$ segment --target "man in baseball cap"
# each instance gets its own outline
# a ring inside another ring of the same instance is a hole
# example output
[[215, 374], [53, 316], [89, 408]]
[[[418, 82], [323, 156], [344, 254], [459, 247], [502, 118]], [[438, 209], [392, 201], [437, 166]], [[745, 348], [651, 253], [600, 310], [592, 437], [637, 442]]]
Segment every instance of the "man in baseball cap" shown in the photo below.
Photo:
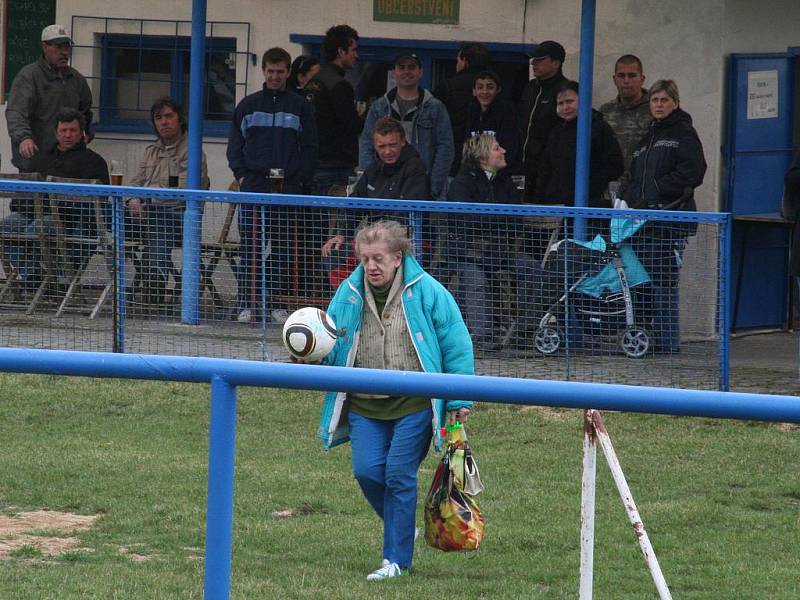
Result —
[[524, 89], [521, 104], [523, 117], [525, 121], [522, 156], [524, 163], [524, 174], [526, 178], [526, 198], [531, 199], [538, 173], [539, 161], [551, 129], [558, 121], [556, 110], [556, 91], [566, 80], [562, 71], [562, 66], [565, 59], [565, 48], [558, 42], [548, 40], [540, 43], [531, 54], [531, 66], [534, 78], [530, 80]]
[[369, 110], [359, 142], [359, 164], [365, 171], [378, 159], [372, 133], [376, 123], [381, 117], [390, 117], [400, 122], [405, 132], [405, 139], [419, 154], [431, 179], [431, 192], [434, 198], [442, 197], [446, 190], [447, 179], [454, 154], [453, 137], [450, 121], [445, 106], [428, 91], [420, 86], [423, 71], [421, 60], [416, 52], [408, 48], [399, 50], [395, 57], [393, 73], [396, 86], [388, 90], [385, 95], [375, 100]]
[[92, 100], [91, 91], [84, 77], [75, 69], [69, 66], [72, 47], [72, 41], [67, 29], [58, 23], [43, 28], [41, 35], [42, 54], [37, 61], [22, 68], [12, 82], [5, 114], [12, 145], [12, 162], [21, 173], [34, 171], [34, 158], [40, 154], [48, 154], [55, 145], [56, 114], [63, 108], [72, 108], [78, 110], [85, 120], [85, 138], [88, 143], [93, 137], [91, 132], [92, 116], [91, 110]]
[[565, 58], [565, 51], [563, 47], [560, 43], [550, 40], [540, 43], [530, 55], [533, 62], [538, 62], [545, 58], [549, 58], [563, 64]]
[[72, 41], [67, 30], [63, 25], [54, 24], [46, 27], [42, 30], [41, 39], [42, 42], [55, 45], [64, 45], [66, 44], [71, 45]]

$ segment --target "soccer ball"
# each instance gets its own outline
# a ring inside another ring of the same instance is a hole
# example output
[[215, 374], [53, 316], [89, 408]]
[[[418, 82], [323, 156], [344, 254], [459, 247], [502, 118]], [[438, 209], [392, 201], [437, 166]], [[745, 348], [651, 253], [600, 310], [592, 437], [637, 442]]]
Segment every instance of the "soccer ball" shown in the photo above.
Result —
[[318, 361], [325, 357], [333, 348], [338, 337], [335, 324], [331, 318], [325, 311], [312, 307], [305, 307], [293, 312], [286, 321], [283, 328], [283, 343], [290, 354], [299, 359], [306, 361]]

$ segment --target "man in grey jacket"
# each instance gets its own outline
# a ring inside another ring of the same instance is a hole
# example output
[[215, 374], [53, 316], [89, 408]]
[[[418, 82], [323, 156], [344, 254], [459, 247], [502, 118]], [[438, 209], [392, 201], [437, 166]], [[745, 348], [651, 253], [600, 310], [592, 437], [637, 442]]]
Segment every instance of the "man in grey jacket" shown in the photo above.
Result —
[[419, 87], [422, 71], [421, 61], [414, 52], [406, 51], [397, 56], [394, 68], [396, 86], [374, 102], [369, 110], [359, 142], [359, 165], [365, 170], [376, 161], [372, 132], [376, 122], [383, 117], [392, 117], [402, 123], [408, 143], [417, 150], [430, 175], [431, 197], [436, 199], [445, 197], [447, 180], [454, 155], [454, 142], [450, 119], [445, 106], [428, 91]]
[[91, 111], [92, 99], [91, 91], [84, 77], [75, 69], [69, 66], [72, 41], [65, 27], [55, 24], [44, 28], [41, 35], [42, 55], [37, 61], [22, 68], [14, 79], [10, 91], [6, 111], [7, 126], [12, 145], [12, 162], [20, 172], [34, 172], [33, 160], [37, 155], [49, 153], [56, 144], [54, 133], [56, 124], [56, 115], [61, 108], [74, 108], [82, 114], [86, 124], [85, 142], [90, 141], [93, 136], [91, 132], [92, 115]]

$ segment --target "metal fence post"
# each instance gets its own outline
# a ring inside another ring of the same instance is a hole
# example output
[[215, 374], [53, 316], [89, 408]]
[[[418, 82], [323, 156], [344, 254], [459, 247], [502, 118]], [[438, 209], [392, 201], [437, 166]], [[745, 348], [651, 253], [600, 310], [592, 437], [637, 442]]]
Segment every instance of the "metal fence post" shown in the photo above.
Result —
[[112, 320], [113, 352], [118, 353], [125, 353], [126, 292], [125, 257], [125, 207], [123, 198], [115, 196], [112, 199], [112, 232], [114, 249], [113, 260], [114, 269], [113, 302]]
[[230, 595], [232, 539], [236, 417], [237, 389], [222, 377], [214, 375], [211, 384], [211, 403], [209, 449], [208, 498], [206, 538], [205, 571], [205, 582], [204, 600], [227, 600]]
[[[206, 0], [192, 0], [192, 33], [190, 58], [189, 121], [188, 135], [189, 151], [188, 177], [187, 188], [199, 190], [202, 186], [201, 178], [203, 125], [204, 117], [206, 6]], [[184, 324], [197, 325], [199, 321], [200, 267], [201, 256], [200, 243], [202, 213], [198, 200], [190, 199], [185, 202], [183, 241], [183, 266], [181, 278], [182, 312], [181, 320]]]
[[732, 227], [732, 219], [729, 213], [724, 222], [719, 225], [719, 239], [718, 250], [720, 257], [720, 266], [718, 280], [719, 308], [718, 321], [720, 339], [719, 366], [720, 373], [719, 390], [724, 391], [729, 391], [729, 347], [730, 325], [730, 300], [731, 296], [730, 289], [730, 278]]

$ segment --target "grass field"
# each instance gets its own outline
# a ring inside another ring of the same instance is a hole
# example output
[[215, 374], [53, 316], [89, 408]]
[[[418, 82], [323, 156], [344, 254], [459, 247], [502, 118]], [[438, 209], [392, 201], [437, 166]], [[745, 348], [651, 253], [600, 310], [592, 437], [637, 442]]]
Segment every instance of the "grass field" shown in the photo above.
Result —
[[[323, 453], [314, 437], [320, 401], [318, 393], [242, 389], [239, 400], [232, 598], [285, 599], [459, 598], [476, 599], [576, 598], [578, 589], [582, 420], [581, 412], [480, 404], [469, 432], [487, 489], [478, 499], [488, 521], [485, 542], [476, 556], [449, 555], [418, 545], [413, 576], [369, 585], [364, 576], [380, 564], [380, 526], [349, 473], [349, 447]], [[209, 389], [198, 385], [32, 376], [0, 375], [4, 398], [0, 404], [0, 514], [9, 517], [42, 509], [100, 516], [90, 527], [69, 534], [41, 526], [27, 543], [12, 550], [0, 564], [1, 599], [202, 599]], [[800, 598], [798, 536], [800, 528], [799, 430], [782, 426], [704, 419], [608, 414], [604, 418], [674, 598]], [[657, 596], [602, 455], [598, 453], [595, 598], [651, 599]], [[36, 538], [78, 538], [73, 549], [51, 556], [36, 543]], [[432, 452], [420, 473], [423, 493], [437, 461]]]

